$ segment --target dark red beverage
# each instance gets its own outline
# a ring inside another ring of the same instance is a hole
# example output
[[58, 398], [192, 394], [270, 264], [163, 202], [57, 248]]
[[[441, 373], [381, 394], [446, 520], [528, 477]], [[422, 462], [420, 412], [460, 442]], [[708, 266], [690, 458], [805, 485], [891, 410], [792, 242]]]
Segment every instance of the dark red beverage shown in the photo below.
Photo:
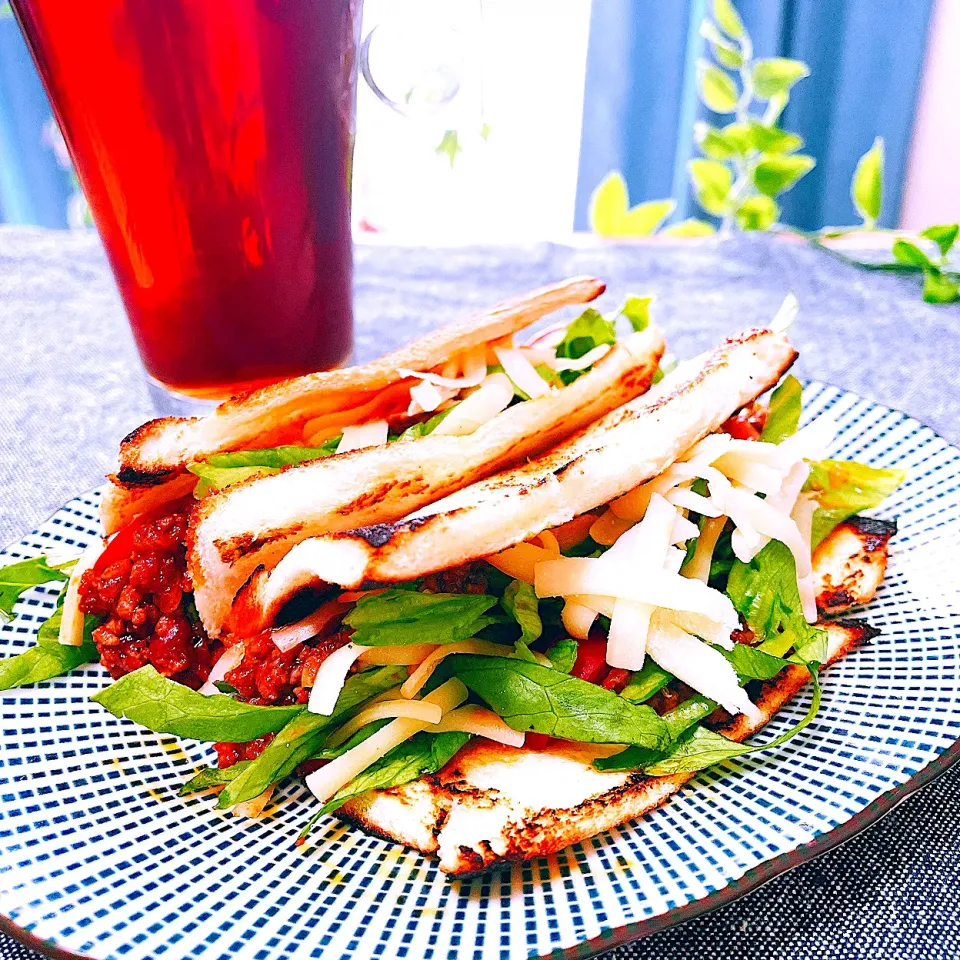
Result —
[[115, 274], [147, 372], [164, 387], [195, 397], [220, 397], [292, 375], [338, 366], [352, 350], [352, 258], [349, 209], [360, 0], [16, 0], [13, 4], [49, 94]]

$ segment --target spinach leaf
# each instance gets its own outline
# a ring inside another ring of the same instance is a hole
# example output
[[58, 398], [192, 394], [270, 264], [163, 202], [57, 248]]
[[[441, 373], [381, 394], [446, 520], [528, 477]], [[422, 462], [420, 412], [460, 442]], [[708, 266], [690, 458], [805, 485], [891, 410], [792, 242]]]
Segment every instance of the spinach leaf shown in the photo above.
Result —
[[484, 701], [514, 729], [535, 732], [579, 742], [596, 743], [628, 743], [661, 749], [670, 741], [665, 725], [651, 708], [634, 704], [609, 690], [550, 668], [523, 660], [458, 654], [447, 658], [442, 665], [445, 676], [455, 676]]
[[542, 623], [539, 614], [539, 601], [532, 586], [514, 579], [506, 588], [500, 602], [503, 608], [519, 625], [521, 629], [521, 635], [520, 640], [526, 645], [533, 643], [542, 635]]
[[550, 661], [553, 669], [566, 674], [571, 672], [575, 664], [578, 653], [578, 643], [574, 638], [563, 637], [546, 650], [545, 654]]
[[793, 435], [797, 429], [801, 413], [801, 404], [802, 386], [795, 376], [787, 375], [771, 395], [766, 421], [760, 437], [761, 441], [777, 444], [787, 437]]
[[128, 718], [153, 731], [210, 742], [246, 742], [279, 730], [304, 709], [300, 706], [261, 706], [243, 703], [222, 694], [207, 696], [163, 676], [150, 664], [121, 678], [91, 698], [118, 718]]
[[812, 543], [815, 548], [837, 525], [863, 510], [875, 507], [896, 490], [906, 477], [906, 472], [898, 469], [882, 469], [851, 461], [823, 460], [811, 463], [811, 472], [803, 490], [816, 493], [818, 504], [813, 520]]
[[182, 796], [212, 787], [225, 785], [231, 782], [250, 766], [251, 761], [245, 759], [225, 768], [205, 767], [196, 772], [194, 776], [182, 785], [178, 792], [178, 796]]
[[498, 617], [484, 614], [499, 601], [497, 597], [484, 594], [432, 594], [396, 589], [390, 589], [381, 594], [363, 596], [344, 618], [344, 622], [354, 630], [353, 641], [359, 644], [370, 646], [422, 643], [445, 644], [471, 638], [485, 626], [498, 622]]
[[248, 768], [221, 793], [217, 807], [224, 808], [260, 795], [270, 785], [293, 773], [300, 763], [317, 755], [329, 733], [369, 698], [401, 683], [406, 677], [405, 667], [387, 666], [351, 675], [346, 682], [331, 716], [318, 715], [303, 709], [285, 726]]
[[45, 555], [41, 555], [36, 557], [14, 563], [0, 569], [0, 621], [12, 619], [14, 604], [26, 590], [35, 586], [54, 581], [68, 581], [68, 574], [56, 566], [51, 567]]
[[335, 810], [348, 800], [370, 790], [398, 786], [409, 782], [424, 774], [438, 771], [461, 749], [470, 738], [469, 734], [458, 732], [450, 732], [435, 734], [422, 731], [394, 748], [352, 780], [324, 805], [320, 813], [324, 815]]
[[735, 643], [732, 650], [717, 649], [731, 664], [737, 672], [742, 682], [753, 679], [766, 680], [775, 676], [788, 665], [782, 658], [766, 652], [761, 647], [754, 647], [739, 643]]
[[201, 497], [212, 490], [217, 491], [252, 477], [274, 474], [283, 467], [329, 456], [335, 453], [341, 438], [339, 434], [316, 447], [288, 445], [270, 448], [214, 454], [204, 460], [188, 464], [188, 470], [200, 478], [194, 495]]

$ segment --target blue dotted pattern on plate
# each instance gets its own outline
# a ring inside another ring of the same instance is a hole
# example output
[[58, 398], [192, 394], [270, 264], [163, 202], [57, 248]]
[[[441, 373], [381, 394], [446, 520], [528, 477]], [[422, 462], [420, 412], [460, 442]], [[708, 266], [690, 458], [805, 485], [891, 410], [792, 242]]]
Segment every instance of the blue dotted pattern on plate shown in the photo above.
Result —
[[[960, 736], [960, 607], [929, 589], [929, 563], [939, 550], [955, 564], [960, 542], [960, 452], [911, 418], [834, 388], [812, 383], [805, 390], [805, 419], [826, 412], [839, 423], [834, 455], [909, 470], [909, 480], [877, 513], [900, 518], [886, 580], [866, 616], [884, 633], [827, 671], [821, 712], [809, 729], [771, 755], [749, 755], [702, 774], [659, 811], [553, 856], [468, 881], [448, 883], [428, 858], [328, 819], [299, 849], [293, 841], [315, 807], [300, 784], [290, 783], [277, 792], [269, 816], [253, 822], [213, 810], [210, 796], [176, 797], [177, 788], [195, 768], [210, 761], [209, 750], [199, 743], [158, 736], [112, 716], [87, 700], [107, 679], [95, 664], [68, 677], [2, 695], [4, 748], [0, 761], [0, 902], [12, 921], [63, 949], [96, 958], [239, 957], [266, 960], [314, 957], [458, 957], [487, 960], [545, 954], [661, 914], [721, 889], [762, 862], [798, 848], [847, 820], [922, 769]], [[3, 553], [4, 563], [58, 546], [84, 547], [98, 534], [97, 493], [72, 500], [34, 533]], [[0, 628], [0, 649], [12, 655], [31, 643], [37, 626], [53, 611], [57, 585], [35, 588], [18, 603], [16, 620]], [[772, 735], [795, 723], [806, 707], [797, 702], [771, 723]]]

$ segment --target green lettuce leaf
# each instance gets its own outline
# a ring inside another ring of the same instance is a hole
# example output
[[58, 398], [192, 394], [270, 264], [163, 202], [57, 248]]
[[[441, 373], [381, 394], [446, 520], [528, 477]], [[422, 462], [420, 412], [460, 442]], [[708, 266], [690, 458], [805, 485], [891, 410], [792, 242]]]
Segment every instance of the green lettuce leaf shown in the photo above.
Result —
[[458, 654], [447, 658], [439, 670], [445, 676], [455, 676], [513, 728], [585, 743], [628, 743], [661, 749], [670, 741], [665, 725], [651, 708], [634, 704], [609, 690], [550, 668], [523, 660]]
[[651, 658], [647, 657], [639, 671], [634, 672], [621, 694], [625, 699], [638, 703], [643, 703], [664, 687], [673, 679], [673, 675], [659, 667]]
[[[603, 344], [613, 344], [617, 341], [615, 324], [604, 317], [600, 312], [593, 308], [588, 308], [568, 326], [564, 338], [556, 348], [556, 357], [568, 359], [578, 359], [596, 347]], [[558, 373], [560, 379], [566, 386], [588, 371], [569, 370]]]
[[288, 445], [270, 448], [214, 454], [201, 461], [189, 464], [187, 469], [201, 479], [194, 492], [197, 497], [201, 497], [212, 491], [217, 491], [255, 476], [262, 476], [276, 473], [283, 467], [322, 458], [334, 454], [341, 439], [339, 435], [316, 447]]
[[12, 619], [14, 605], [25, 591], [32, 587], [50, 582], [68, 580], [68, 575], [58, 566], [50, 566], [45, 555], [41, 555], [36, 557], [10, 564], [0, 569], [0, 621]]
[[280, 730], [293, 718], [303, 711], [303, 706], [260, 706], [240, 702], [222, 694], [207, 696], [163, 676], [150, 664], [121, 678], [91, 698], [118, 718], [127, 718], [153, 731], [209, 742], [246, 742]]
[[426, 774], [438, 771], [461, 749], [470, 738], [469, 734], [458, 732], [449, 732], [434, 734], [422, 731], [394, 748], [352, 780], [324, 805], [319, 814], [327, 814], [335, 810], [348, 800], [370, 790], [399, 786]]
[[542, 623], [539, 614], [539, 601], [532, 586], [514, 579], [506, 588], [500, 602], [503, 608], [519, 625], [521, 629], [521, 635], [520, 639], [525, 645], [529, 645], [538, 639], [542, 633]]
[[398, 440], [418, 439], [428, 435], [433, 432], [458, 404], [456, 403], [426, 420], [415, 423], [408, 427], [394, 439]]
[[645, 297], [629, 296], [617, 314], [626, 318], [630, 324], [634, 332], [641, 332], [649, 326], [650, 320], [650, 306], [653, 300], [652, 296]]
[[815, 493], [819, 505], [813, 520], [812, 543], [815, 547], [839, 524], [864, 510], [874, 508], [896, 490], [906, 477], [906, 472], [898, 469], [882, 469], [851, 461], [823, 460], [811, 462], [811, 472], [803, 490]]
[[212, 787], [226, 785], [238, 777], [243, 771], [249, 767], [252, 761], [244, 760], [225, 768], [207, 767], [202, 768], [179, 788], [178, 795], [182, 796]]
[[399, 685], [406, 677], [406, 669], [398, 666], [386, 666], [351, 675], [346, 682], [331, 716], [322, 716], [298, 707], [299, 712], [278, 734], [257, 758], [219, 796], [218, 807], [225, 808], [260, 795], [266, 788], [291, 774], [302, 761], [317, 756], [330, 732], [373, 696]]
[[760, 437], [761, 441], [778, 444], [785, 438], [794, 434], [797, 429], [801, 413], [802, 387], [798, 379], [789, 374], [773, 392], [770, 399], [766, 421]]
[[574, 638], [563, 637], [546, 650], [545, 654], [550, 661], [554, 670], [567, 674], [571, 672], [575, 664], [578, 653], [578, 643]]
[[99, 660], [99, 653], [92, 639], [92, 632], [101, 619], [87, 614], [84, 619], [83, 642], [78, 647], [59, 644], [59, 634], [65, 591], [65, 586], [59, 595], [55, 612], [38, 628], [37, 643], [19, 654], [0, 660], [0, 691], [32, 684], [66, 674], [80, 665]]
[[363, 596], [344, 618], [344, 622], [354, 630], [353, 641], [366, 646], [395, 645], [414, 643], [446, 644], [470, 638], [487, 625], [499, 622], [499, 617], [484, 614], [499, 602], [497, 597], [484, 594], [431, 594], [399, 589], [390, 589], [381, 594]]

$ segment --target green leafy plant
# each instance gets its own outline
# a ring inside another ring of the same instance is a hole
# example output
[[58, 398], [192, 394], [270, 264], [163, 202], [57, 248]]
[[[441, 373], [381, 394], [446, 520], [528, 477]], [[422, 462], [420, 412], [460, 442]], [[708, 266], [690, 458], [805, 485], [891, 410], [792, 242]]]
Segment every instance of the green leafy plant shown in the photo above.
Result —
[[[696, 65], [697, 90], [701, 101], [714, 113], [727, 118], [720, 126], [699, 120], [694, 126], [694, 137], [701, 156], [688, 161], [688, 171], [696, 199], [706, 214], [720, 219], [722, 230], [789, 232], [801, 236], [817, 248], [845, 262], [864, 269], [919, 274], [924, 279], [923, 299], [933, 304], [960, 301], [960, 272], [951, 268], [949, 254], [958, 237], [958, 224], [935, 225], [912, 237], [894, 237], [888, 260], [864, 260], [846, 255], [828, 242], [864, 230], [875, 231], [883, 202], [884, 142], [880, 136], [860, 159], [852, 176], [850, 192], [854, 208], [862, 221], [860, 225], [809, 232], [781, 224], [778, 197], [796, 185], [816, 164], [814, 157], [800, 152], [805, 144], [801, 136], [781, 128], [780, 121], [794, 85], [811, 75], [807, 63], [783, 57], [755, 58], [752, 40], [731, 0], [712, 0], [709, 15], [699, 29], [712, 58], [702, 57]], [[610, 238], [649, 236], [658, 233], [681, 237], [707, 236], [716, 231], [710, 222], [695, 217], [660, 229], [677, 205], [673, 199], [655, 200], [631, 206], [626, 182], [619, 171], [611, 171], [592, 193], [589, 210], [590, 229], [597, 235]]]

